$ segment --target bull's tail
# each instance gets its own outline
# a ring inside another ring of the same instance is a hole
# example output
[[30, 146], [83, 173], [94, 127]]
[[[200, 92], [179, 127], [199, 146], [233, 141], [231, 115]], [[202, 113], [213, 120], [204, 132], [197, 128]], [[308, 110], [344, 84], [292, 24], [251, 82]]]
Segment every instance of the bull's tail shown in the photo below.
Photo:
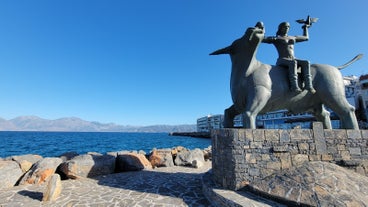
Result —
[[345, 68], [353, 63], [358, 60], [362, 58], [363, 54], [360, 54], [356, 56], [351, 60], [345, 64], [337, 67], [340, 71], [342, 69]]

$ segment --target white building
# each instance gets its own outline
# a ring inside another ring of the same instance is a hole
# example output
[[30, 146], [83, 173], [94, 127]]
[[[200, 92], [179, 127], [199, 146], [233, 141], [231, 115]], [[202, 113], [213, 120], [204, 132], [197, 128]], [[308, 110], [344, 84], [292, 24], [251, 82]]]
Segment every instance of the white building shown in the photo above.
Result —
[[[282, 129], [303, 128], [307, 128], [307, 129], [312, 127], [312, 122], [316, 120], [314, 116], [310, 113], [306, 113], [292, 114], [286, 110], [279, 110], [277, 111], [269, 112], [265, 114], [259, 115], [258, 115], [256, 119], [257, 128], [276, 129]], [[338, 119], [337, 115], [331, 111], [330, 110], [330, 115], [332, 128], [336, 129], [340, 128], [340, 122]]]
[[368, 74], [360, 76], [359, 81], [356, 88], [357, 90], [356, 95], [355, 97], [358, 120], [362, 121], [367, 123], [368, 119]]
[[356, 99], [357, 91], [359, 90], [357, 87], [359, 81], [357, 77], [355, 76], [345, 76], [347, 77], [343, 77], [345, 86], [345, 94], [347, 99], [349, 103], [350, 104], [356, 108], [357, 108]]
[[197, 119], [197, 132], [209, 132], [213, 129], [218, 129], [223, 128], [223, 115], [217, 114], [219, 115], [208, 115], [204, 117]]

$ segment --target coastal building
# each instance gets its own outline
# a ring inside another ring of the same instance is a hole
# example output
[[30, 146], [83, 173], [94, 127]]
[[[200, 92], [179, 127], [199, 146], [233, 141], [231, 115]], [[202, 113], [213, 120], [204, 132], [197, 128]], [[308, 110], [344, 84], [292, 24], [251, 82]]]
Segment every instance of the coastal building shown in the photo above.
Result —
[[[279, 110], [277, 111], [269, 112], [265, 114], [261, 114], [256, 117], [256, 124], [257, 128], [274, 129], [281, 129], [304, 128], [311, 128], [312, 122], [316, 120], [313, 115], [309, 113], [292, 114], [286, 110]], [[348, 76], [344, 77], [345, 93], [347, 99], [350, 104], [356, 108], [357, 112], [357, 118], [362, 128], [368, 128], [367, 119], [368, 121], [368, 73], [367, 75], [363, 75], [358, 78], [355, 76]], [[223, 115], [211, 115], [197, 119], [197, 128], [198, 132], [208, 132], [212, 129], [222, 128]], [[338, 116], [331, 110], [327, 108], [330, 113], [332, 128], [336, 129], [340, 129], [340, 121]], [[234, 127], [243, 127], [242, 115], [239, 115], [234, 118]]]
[[368, 119], [368, 74], [367, 74], [359, 77], [359, 80], [357, 84], [357, 90], [355, 98], [356, 101], [357, 117], [361, 125], [364, 125], [361, 127], [368, 128], [368, 123], [367, 125]]
[[[315, 121], [315, 117], [311, 114], [310, 113], [306, 113], [292, 114], [286, 110], [279, 110], [277, 111], [269, 112], [265, 114], [259, 115], [256, 118], [256, 120], [257, 128], [274, 129], [282, 129], [303, 128], [311, 128], [313, 120], [314, 121]], [[332, 128], [336, 129], [340, 128], [340, 121], [335, 113], [330, 110], [329, 110], [331, 114], [330, 115]]]
[[350, 104], [356, 108], [357, 108], [356, 100], [357, 94], [359, 90], [358, 85], [359, 85], [359, 81], [358, 77], [354, 76], [345, 76], [347, 77], [343, 77], [344, 82], [345, 86], [345, 92], [346, 98]]
[[217, 115], [208, 115], [204, 117], [197, 119], [197, 132], [209, 132], [213, 129], [218, 129], [223, 128], [223, 115], [219, 114]]

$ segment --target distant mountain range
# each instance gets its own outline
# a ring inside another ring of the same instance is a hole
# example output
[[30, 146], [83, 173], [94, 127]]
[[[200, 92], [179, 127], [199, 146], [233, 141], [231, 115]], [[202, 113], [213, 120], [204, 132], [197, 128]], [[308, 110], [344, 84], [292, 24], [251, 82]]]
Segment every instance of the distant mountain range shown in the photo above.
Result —
[[103, 123], [86, 121], [79, 118], [74, 117], [62, 118], [54, 120], [50, 120], [41, 118], [36, 116], [21, 116], [13, 119], [7, 120], [0, 118], [0, 131], [60, 131], [83, 132], [156, 132], [163, 132], [167, 133], [174, 132], [192, 132], [196, 131], [196, 125], [163, 125], [141, 126], [117, 125], [113, 123]]

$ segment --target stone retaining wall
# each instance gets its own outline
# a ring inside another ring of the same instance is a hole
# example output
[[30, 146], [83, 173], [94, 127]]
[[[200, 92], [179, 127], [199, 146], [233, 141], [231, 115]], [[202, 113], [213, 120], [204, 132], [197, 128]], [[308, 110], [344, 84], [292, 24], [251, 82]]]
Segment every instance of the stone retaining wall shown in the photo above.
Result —
[[214, 178], [215, 182], [228, 189], [237, 190], [245, 186], [254, 180], [259, 178], [263, 178], [276, 172], [277, 171], [284, 170], [308, 161], [321, 161], [332, 162], [354, 170], [359, 173], [368, 176], [368, 130], [329, 130], [323, 129], [322, 123], [315, 122], [312, 129], [273, 130], [267, 129], [222, 129], [212, 131], [212, 161]]

